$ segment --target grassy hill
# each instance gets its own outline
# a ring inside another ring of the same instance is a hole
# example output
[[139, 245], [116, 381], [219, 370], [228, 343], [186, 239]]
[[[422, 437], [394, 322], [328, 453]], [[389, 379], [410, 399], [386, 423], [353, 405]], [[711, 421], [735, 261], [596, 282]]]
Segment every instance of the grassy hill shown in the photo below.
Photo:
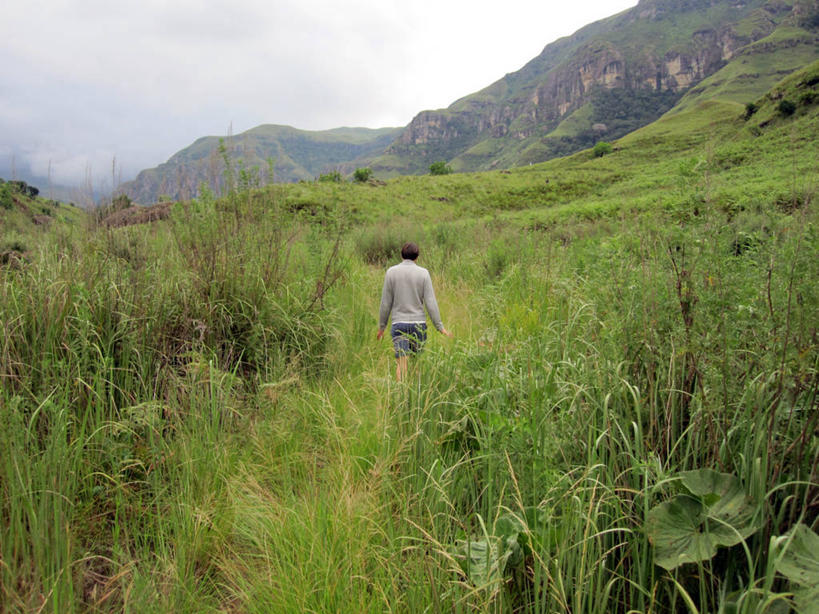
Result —
[[161, 194], [177, 200], [194, 197], [203, 183], [218, 194], [224, 187], [225, 157], [241, 165], [250, 183], [306, 181], [333, 170], [348, 176], [356, 167], [371, 167], [379, 178], [428, 173], [430, 163], [445, 160], [459, 172], [512, 168], [568, 155], [602, 141], [614, 140], [659, 118], [673, 107], [679, 110], [700, 99], [715, 98], [746, 103], [761, 95], [784, 76], [818, 58], [819, 6], [815, 0], [755, 0], [739, 3], [728, 0], [667, 3], [661, 0], [644, 0], [634, 8], [582, 28], [574, 34], [547, 45], [538, 57], [479, 92], [463, 97], [445, 109], [421, 112], [407, 127], [376, 130], [349, 128], [315, 132], [265, 124], [226, 140], [220, 153], [220, 137], [203, 137], [154, 169], [147, 169], [121, 189], [139, 204], [153, 204]]
[[[704, 96], [613, 143], [612, 153], [598, 157], [591, 151], [507, 171], [401, 178], [365, 184], [313, 182], [241, 190], [174, 204], [167, 220], [125, 227], [51, 226], [22, 266], [0, 268], [0, 602], [11, 612], [541, 612], [813, 611], [819, 517], [819, 331], [819, 240], [816, 205], [819, 121], [819, 61], [750, 100]], [[383, 272], [406, 239], [419, 240], [452, 341], [433, 334], [406, 382], [395, 383], [391, 348], [374, 340]]]
[[24, 257], [32, 245], [32, 240], [36, 241], [44, 236], [52, 225], [78, 224], [85, 219], [85, 212], [75, 207], [39, 196], [39, 189], [23, 181], [7, 181], [0, 178], [0, 259], [4, 264]]
[[[305, 131], [286, 126], [262, 125], [230, 138], [204, 137], [174, 155], [166, 162], [153, 169], [142, 171], [134, 181], [124, 184], [120, 189], [138, 203], [153, 204], [161, 194], [176, 199], [190, 198], [197, 194], [202, 182], [219, 193], [224, 185], [224, 157], [235, 163], [240, 160], [243, 168], [252, 175], [255, 182], [312, 180], [320, 174], [341, 169], [346, 173], [352, 172], [358, 159], [382, 150], [393, 140], [399, 129], [340, 128], [326, 131]], [[224, 151], [220, 152], [220, 143], [224, 143]]]
[[759, 96], [787, 73], [815, 60], [818, 56], [816, 19], [819, 9], [815, 2], [658, 2], [647, 0], [632, 9], [590, 25], [572, 35], [548, 45], [536, 59], [483, 90], [459, 100], [446, 109], [421, 112], [384, 154], [370, 163], [381, 176], [425, 172], [432, 161], [445, 159], [459, 172], [513, 167], [563, 156], [588, 147], [600, 140], [613, 140], [651, 122], [673, 107], [684, 93], [690, 101], [704, 95], [745, 97], [744, 102]]

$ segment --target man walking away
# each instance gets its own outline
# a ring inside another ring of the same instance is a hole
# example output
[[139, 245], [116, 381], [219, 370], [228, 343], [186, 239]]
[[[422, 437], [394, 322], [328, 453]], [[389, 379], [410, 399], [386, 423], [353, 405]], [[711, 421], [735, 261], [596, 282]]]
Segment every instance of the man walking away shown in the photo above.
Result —
[[397, 361], [396, 376], [399, 381], [403, 379], [408, 369], [408, 356], [420, 351], [426, 339], [426, 321], [425, 308], [436, 329], [444, 335], [451, 337], [451, 333], [444, 328], [428, 270], [415, 264], [419, 254], [419, 248], [417, 244], [409, 242], [403, 245], [401, 252], [403, 260], [400, 264], [390, 267], [386, 273], [382, 293], [379, 317], [378, 341], [382, 338], [389, 318], [392, 313], [391, 333]]

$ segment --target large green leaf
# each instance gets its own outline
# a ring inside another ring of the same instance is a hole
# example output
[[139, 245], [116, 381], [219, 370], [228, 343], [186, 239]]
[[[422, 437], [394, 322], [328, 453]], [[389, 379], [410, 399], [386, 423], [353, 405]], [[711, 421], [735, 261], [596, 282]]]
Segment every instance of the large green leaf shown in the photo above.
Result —
[[493, 533], [478, 540], [466, 540], [458, 542], [454, 554], [466, 575], [472, 583], [481, 588], [496, 588], [509, 570], [521, 564], [524, 558], [523, 536], [528, 530], [523, 521], [513, 514], [507, 513], [497, 519], [493, 528]]
[[455, 554], [459, 561], [464, 572], [471, 582], [480, 588], [494, 588], [503, 578], [507, 561], [512, 555], [512, 551], [505, 547], [504, 539], [491, 535], [479, 540], [466, 540], [458, 543]]
[[775, 545], [786, 549], [776, 563], [776, 570], [783, 575], [792, 583], [802, 587], [794, 591], [794, 596], [798, 610], [802, 614], [819, 614], [819, 536], [805, 525], [800, 523], [784, 536], [776, 538]]
[[647, 534], [654, 547], [654, 561], [668, 571], [686, 563], [708, 560], [715, 555], [718, 547], [736, 545], [758, 530], [759, 524], [756, 515], [757, 507], [747, 495], [737, 477], [707, 469], [681, 473], [681, 482], [692, 494], [679, 495], [649, 511], [646, 523]]

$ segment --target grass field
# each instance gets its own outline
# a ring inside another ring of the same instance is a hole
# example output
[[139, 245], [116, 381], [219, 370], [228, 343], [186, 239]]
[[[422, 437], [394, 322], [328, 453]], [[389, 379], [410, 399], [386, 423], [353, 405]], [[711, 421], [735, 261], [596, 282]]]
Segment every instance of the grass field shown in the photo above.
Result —
[[[815, 612], [819, 498], [819, 284], [816, 64], [773, 89], [747, 120], [742, 104], [712, 101], [675, 113], [615, 143], [615, 151], [598, 159], [589, 151], [545, 164], [492, 173], [400, 178], [364, 185], [314, 182], [241, 191], [176, 204], [166, 221], [115, 229], [73, 218], [45, 229], [20, 220], [3, 228], [3, 241], [18, 241], [25, 256], [0, 270], [0, 612], [763, 612]], [[382, 277], [404, 240], [419, 241], [452, 340], [434, 334], [406, 381], [397, 384], [389, 343], [374, 341]], [[791, 116], [779, 111], [782, 98], [797, 103]]]

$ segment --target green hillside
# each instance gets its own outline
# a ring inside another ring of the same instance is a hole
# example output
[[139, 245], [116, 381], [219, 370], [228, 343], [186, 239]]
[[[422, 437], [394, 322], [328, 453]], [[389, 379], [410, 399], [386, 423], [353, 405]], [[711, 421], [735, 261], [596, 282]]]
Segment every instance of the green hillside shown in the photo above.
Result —
[[[197, 194], [202, 182], [219, 193], [223, 186], [224, 156], [251, 172], [258, 182], [312, 180], [320, 174], [339, 169], [347, 173], [352, 172], [358, 159], [381, 151], [393, 140], [399, 129], [387, 128], [374, 130], [363, 128], [341, 128], [323, 131], [305, 131], [286, 126], [262, 125], [232, 137], [204, 137], [177, 153], [166, 162], [153, 169], [142, 171], [135, 180], [121, 186], [121, 190], [138, 203], [153, 204], [161, 194], [176, 199], [190, 198]], [[220, 153], [220, 143], [224, 143], [224, 151]]]
[[590, 25], [569, 36], [547, 45], [538, 57], [479, 92], [461, 98], [446, 109], [420, 112], [407, 127], [376, 130], [350, 128], [313, 132], [282, 126], [264, 125], [227, 139], [203, 137], [154, 169], [143, 170], [135, 180], [121, 187], [136, 203], [152, 204], [162, 195], [175, 199], [193, 198], [203, 183], [218, 194], [224, 190], [225, 158], [237, 167], [236, 178], [243, 169], [246, 184], [308, 180], [335, 170], [347, 176], [358, 167], [371, 167], [379, 179], [427, 173], [431, 163], [446, 160], [455, 171], [499, 170], [523, 166], [565, 156], [594, 145], [597, 141], [612, 141], [654, 121], [673, 108], [677, 112], [706, 99], [729, 100], [743, 104], [757, 98], [787, 74], [819, 58], [819, 5], [816, 0], [701, 0], [686, 2], [642, 0], [636, 7]]
[[0, 261], [4, 264], [15, 262], [26, 257], [28, 253], [46, 235], [52, 226], [77, 225], [85, 219], [85, 212], [77, 207], [41, 197], [39, 189], [23, 181], [6, 181], [0, 177]]
[[[313, 182], [235, 189], [169, 205], [168, 218], [119, 228], [97, 223], [37, 225], [24, 220], [40, 201], [12, 194], [12, 208], [0, 207], [4, 234], [13, 222], [27, 255], [0, 263], [0, 612], [282, 612], [627, 613], [627, 612], [815, 612], [819, 541], [819, 239], [816, 200], [819, 165], [819, 62], [813, 62], [749, 101], [738, 80], [718, 96], [685, 99], [681, 108], [615, 142], [610, 152], [584, 150], [567, 157], [515, 169], [357, 183]], [[405, 381], [395, 382], [392, 347], [375, 339], [383, 274], [406, 239], [421, 243], [420, 263], [429, 269], [450, 339], [433, 333]]]
[[455, 170], [468, 171], [513, 167], [563, 156], [588, 147], [600, 140], [613, 140], [657, 119], [685, 95], [685, 100], [715, 97], [748, 101], [762, 94], [787, 73], [819, 58], [819, 5], [814, 1], [767, 2], [763, 0], [740, 3], [726, 1], [672, 2], [645, 0], [632, 9], [586, 27], [571, 36], [549, 44], [537, 58], [478, 93], [462, 98], [446, 109], [420, 113], [383, 155], [371, 161], [371, 166], [382, 176], [425, 172], [432, 161], [447, 160]]

